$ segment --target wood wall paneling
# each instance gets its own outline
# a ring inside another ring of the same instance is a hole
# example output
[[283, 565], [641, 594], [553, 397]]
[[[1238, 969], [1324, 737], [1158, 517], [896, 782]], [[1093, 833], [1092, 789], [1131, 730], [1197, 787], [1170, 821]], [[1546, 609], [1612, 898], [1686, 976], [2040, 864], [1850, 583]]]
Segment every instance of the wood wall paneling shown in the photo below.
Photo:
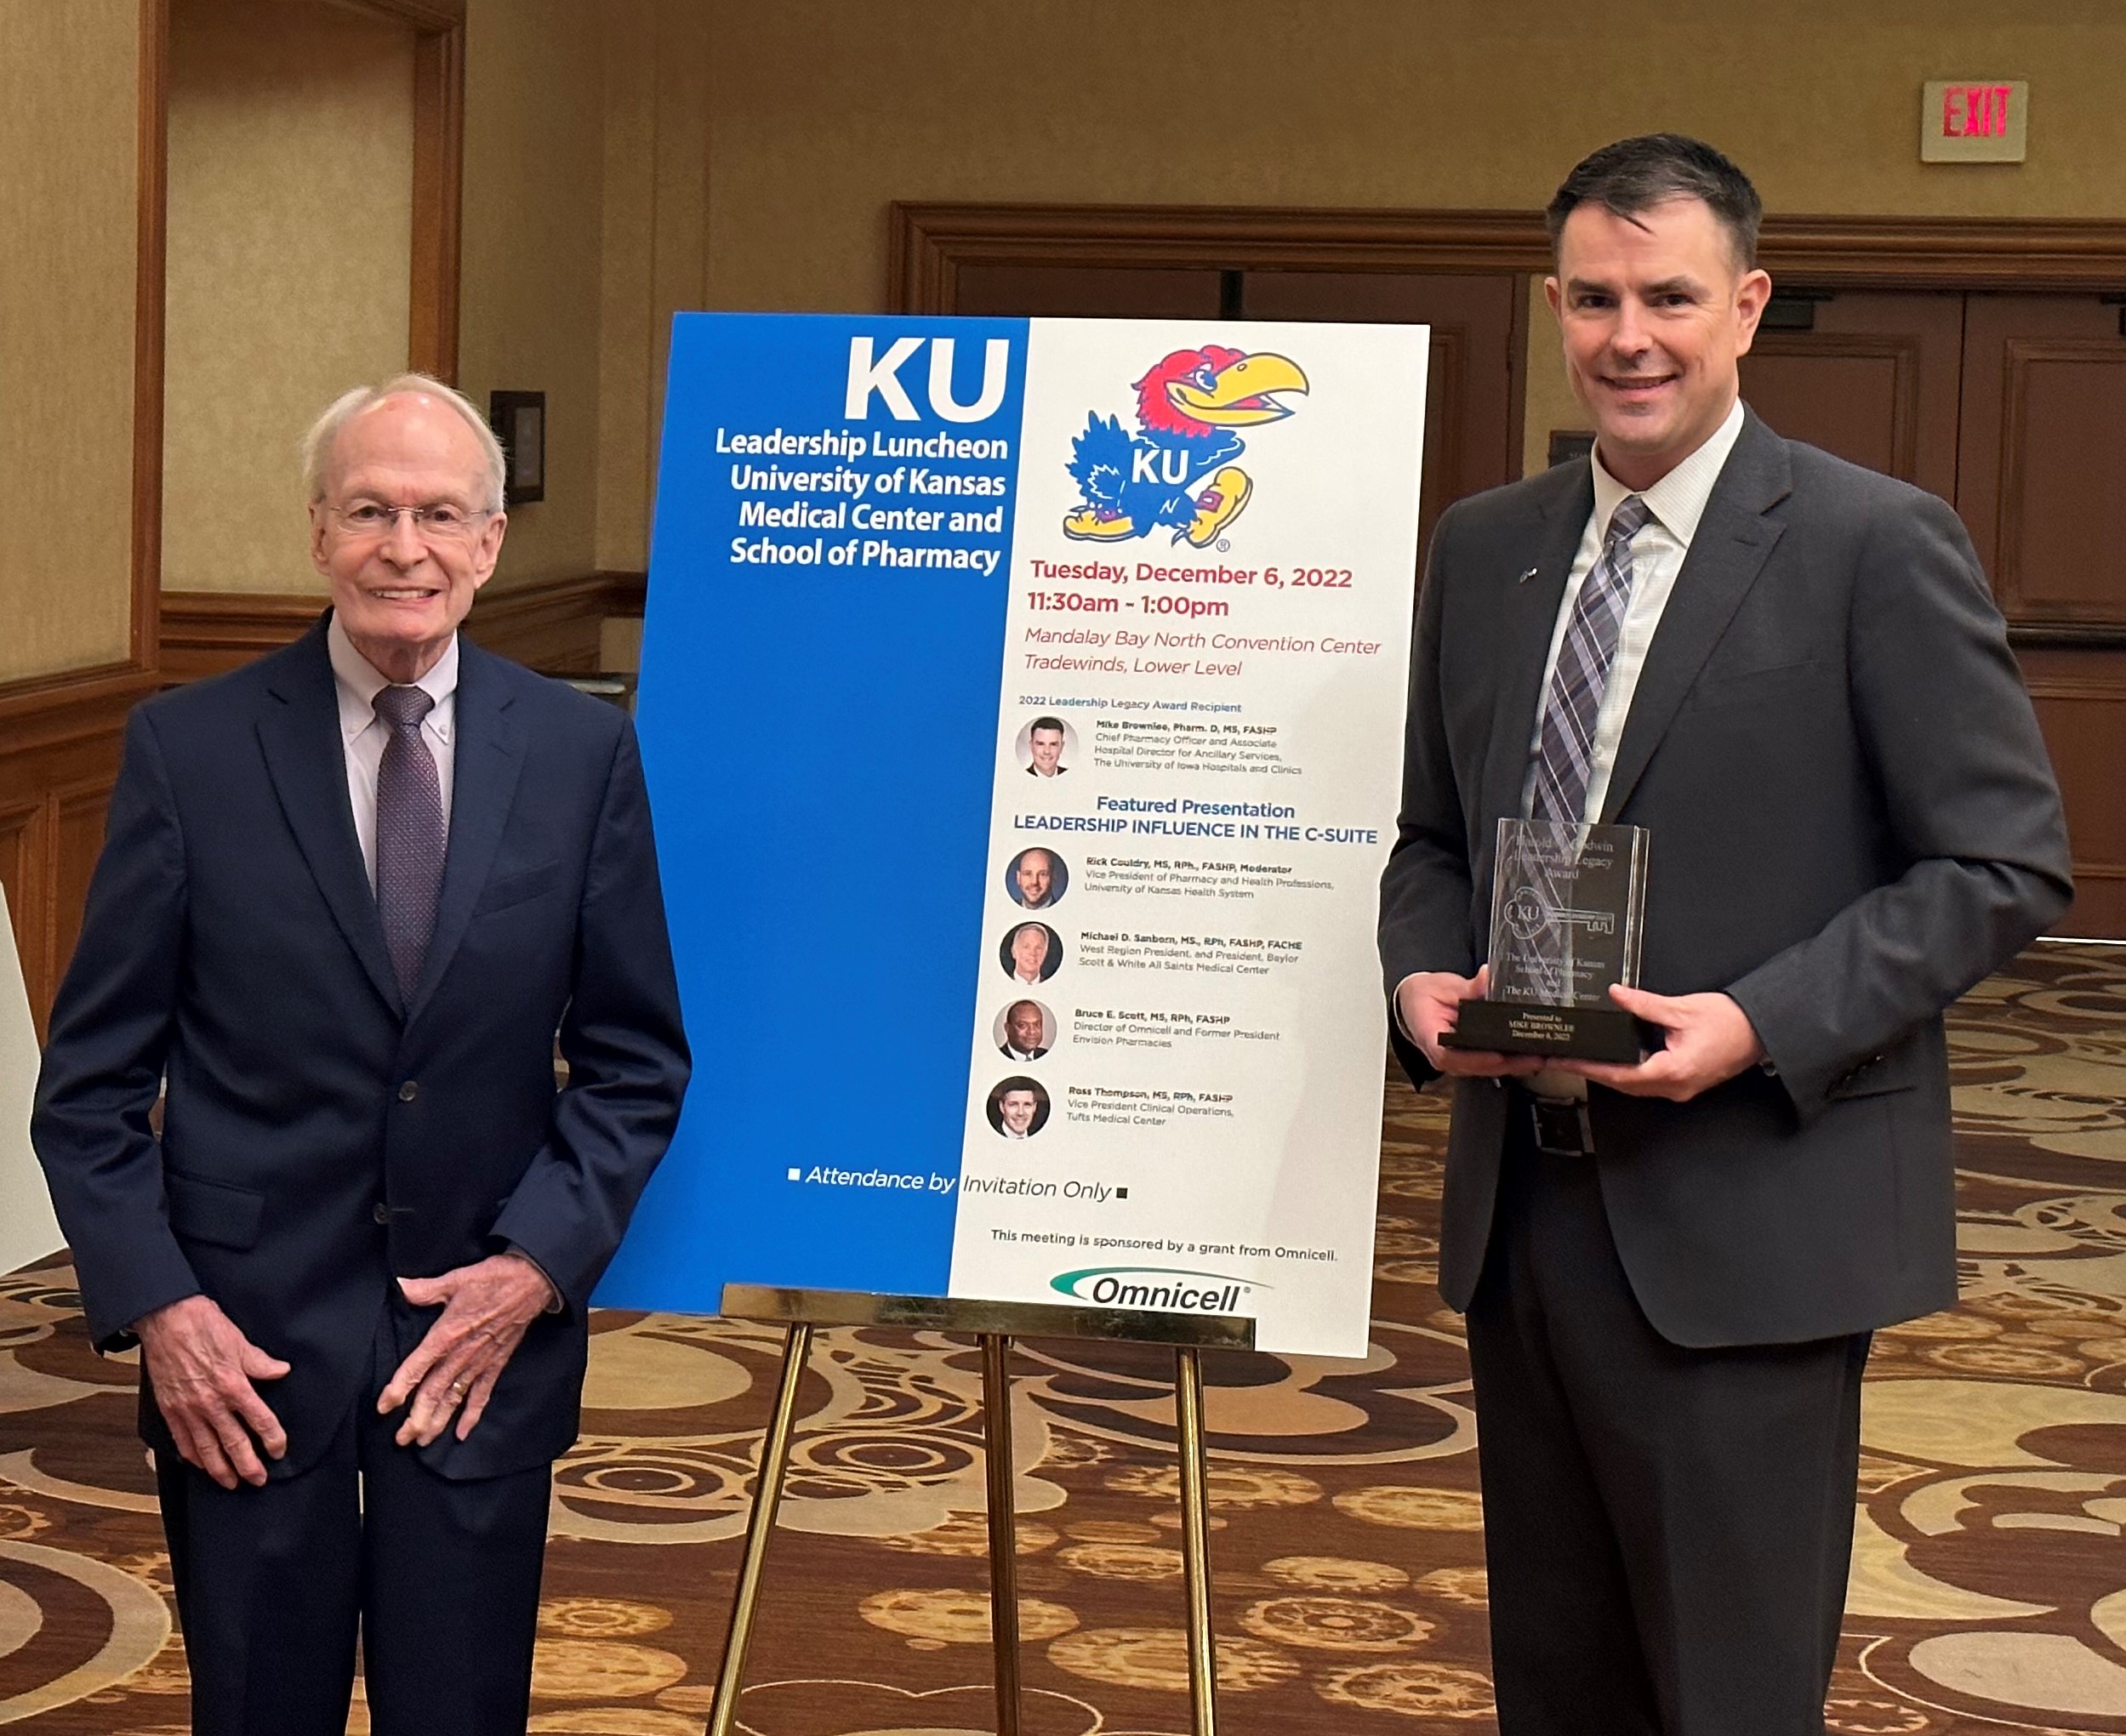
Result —
[[456, 22], [441, 26], [432, 18], [415, 20], [420, 30], [416, 46], [412, 270], [408, 350], [409, 367], [454, 384], [458, 369], [465, 78], [465, 27], [461, 13]]
[[[468, 620], [465, 631], [480, 646], [547, 674], [581, 674], [599, 670], [601, 623], [608, 618], [640, 618], [647, 581], [640, 572], [615, 572], [483, 590]], [[313, 625], [327, 604], [322, 593], [243, 594], [170, 591], [163, 598], [163, 675], [169, 681], [188, 680], [222, 673], [291, 641]]]
[[458, 367], [459, 292], [462, 198], [466, 0], [341, 0], [370, 14], [411, 25], [416, 31], [413, 236], [408, 356], [409, 367], [454, 384]]
[[1526, 305], [1524, 276], [1512, 273], [1359, 272], [1261, 270], [1245, 273], [1244, 307], [1249, 318], [1428, 325], [1432, 331], [1419, 521], [1422, 549], [1439, 512], [1458, 498], [1509, 481], [1519, 473], [1521, 374], [1526, 346], [1519, 320]]
[[0, 684], [0, 865], [33, 1016], [42, 1037], [54, 993], [78, 930], [82, 900], [100, 845], [105, 810], [117, 770], [126, 713], [158, 685], [157, 659], [163, 384], [163, 333], [168, 26], [167, 0], [138, 0], [139, 48], [134, 132], [137, 180], [130, 429], [112, 437], [130, 437], [128, 657], [100, 667]]
[[1260, 240], [1243, 236], [1234, 239], [1223, 256], [1238, 261], [1227, 266], [1012, 262], [977, 259], [958, 265], [945, 280], [953, 299], [943, 311], [967, 315], [1346, 322], [1428, 325], [1432, 333], [1420, 514], [1421, 541], [1445, 505], [1463, 495], [1505, 482], [1519, 472], [1520, 369], [1526, 346], [1519, 320], [1526, 304], [1523, 276], [1508, 273], [1378, 272], [1255, 268], [1253, 250]]
[[152, 668], [157, 662], [159, 631], [163, 443], [169, 26], [168, 0], [140, 0], [140, 86], [138, 132], [138, 191], [132, 499], [132, 607], [129, 660], [135, 668]]
[[961, 315], [1023, 317], [1109, 317], [1215, 319], [1220, 311], [1223, 272], [1211, 268], [1081, 266], [1068, 265], [1022, 265], [1007, 263], [971, 263], [954, 274], [955, 310]]
[[1973, 295], [1967, 313], [1958, 506], [1991, 573], [2019, 652], [2066, 801], [2078, 891], [2060, 933], [2126, 938], [2126, 795], [2118, 769], [2126, 763], [2126, 345], [2117, 307], [2089, 295]]
[[2020, 652], [2041, 726], [2067, 803], [2077, 894], [2073, 906], [2055, 930], [2060, 934], [2106, 937], [2126, 936], [2126, 802], [2119, 800], [2119, 767], [2126, 763], [2126, 682], [2117, 668], [2121, 653], [2100, 648], [2038, 646]]
[[2004, 407], [1998, 511], [1996, 582], [2005, 609], [2021, 623], [2060, 622], [2126, 626], [2126, 343], [2012, 339], [2004, 348]]
[[123, 670], [86, 680], [48, 683], [42, 691], [0, 696], [0, 880], [4, 880], [33, 1014], [42, 1033], [52, 998], [78, 930], [82, 904], [100, 845], [105, 807], [118, 766], [125, 715], [134, 703], [153, 691], [157, 678], [151, 672]]
[[[895, 202], [891, 210], [888, 298], [895, 311], [938, 314], [955, 306], [959, 272], [975, 265], [1183, 267], [1464, 272], [1547, 272], [1552, 257], [1540, 213], [1511, 210], [1303, 209], [1245, 207]], [[1764, 224], [1759, 259], [1779, 284], [1926, 291], [2009, 290], [2105, 293], [2126, 284], [2126, 222], [2059, 219], [1857, 217], [1771, 214]]]
[[[2062, 784], [2081, 891], [2061, 932], [2126, 937], [2126, 802], [2116, 771], [2126, 757], [2126, 353], [2117, 307], [2100, 299], [2126, 286], [2126, 225], [2111, 221], [1801, 217], [1768, 219], [1759, 255], [1777, 284], [1824, 292], [1811, 332], [1765, 333], [1745, 365], [1744, 391], [1780, 431], [1913, 481], [1957, 504], [2000, 596]], [[1190, 313], [1213, 272], [1245, 271], [1248, 314], [1289, 313], [1262, 285], [1332, 276], [1541, 274], [1550, 263], [1541, 222], [1530, 213], [1015, 205], [897, 205], [892, 209], [889, 293], [898, 311], [952, 313], [965, 288], [996, 311], [1021, 311], [1044, 275], [1090, 292], [1107, 272], [1195, 286]], [[1458, 377], [1481, 373], [1445, 329], [1435, 357]], [[1435, 415], [1476, 418], [1481, 396], [1434, 402]], [[1447, 468], [1428, 439], [1428, 496]]]
[[2126, 479], [2126, 416], [2119, 400], [2126, 387], [2126, 339], [2120, 336], [2118, 309], [2089, 296], [1995, 295], [1971, 298], [1967, 312], [1957, 503], [2011, 621], [2024, 641], [2126, 644], [2126, 507], [2120, 498]]
[[1954, 499], [1958, 490], [1958, 427], [1963, 348], [1964, 295], [1844, 289], [1814, 304], [1814, 327], [1810, 331], [1761, 330], [1741, 367], [1744, 396], [1775, 430]]

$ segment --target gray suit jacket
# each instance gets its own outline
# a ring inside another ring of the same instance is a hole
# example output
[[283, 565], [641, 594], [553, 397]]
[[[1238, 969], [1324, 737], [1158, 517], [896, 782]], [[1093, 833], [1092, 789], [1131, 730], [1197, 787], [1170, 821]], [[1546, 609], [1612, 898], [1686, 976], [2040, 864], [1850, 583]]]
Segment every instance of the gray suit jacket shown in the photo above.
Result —
[[[1642, 987], [1663, 994], [1725, 990], [1751, 1017], [1776, 1073], [1753, 1069], [1685, 1105], [1592, 1091], [1597, 1160], [1615, 1243], [1647, 1318], [1671, 1341], [1694, 1346], [1798, 1341], [1868, 1329], [1948, 1305], [1954, 1298], [1952, 1173], [1943, 1009], [2057, 917], [2072, 894], [2064, 822], [2047, 755], [1986, 578], [1958, 519], [1935, 497], [1776, 435], [1752, 413], [1712, 495], [1635, 690], [1602, 817], [1650, 830]], [[1438, 524], [1416, 628], [1402, 822], [1383, 879], [1380, 942], [1388, 991], [1414, 970], [1473, 971], [1487, 954], [1495, 822], [1517, 811], [1550, 635], [1593, 497], [1584, 461], [1458, 503]], [[1484, 1261], [1511, 1094], [1490, 1080], [1457, 1083], [1446, 1183], [1440, 1285], [1452, 1306], [1467, 1307]], [[1420, 1085], [1433, 1071], [1398, 1034], [1397, 1052]]]

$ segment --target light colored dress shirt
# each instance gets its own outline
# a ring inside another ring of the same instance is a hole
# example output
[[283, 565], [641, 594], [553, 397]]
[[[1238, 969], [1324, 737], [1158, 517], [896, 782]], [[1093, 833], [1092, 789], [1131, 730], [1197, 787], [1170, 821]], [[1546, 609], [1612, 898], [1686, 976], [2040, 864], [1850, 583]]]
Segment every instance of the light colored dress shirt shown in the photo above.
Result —
[[[1739, 398], [1723, 423], [1702, 445], [1641, 495], [1652, 516], [1632, 541], [1633, 587], [1594, 729], [1584, 819], [1599, 819], [1626, 720], [1652, 640], [1713, 487], [1742, 429], [1745, 412]], [[1591, 458], [1595, 503], [1570, 572], [1553, 633], [1530, 735], [1530, 765], [1522, 791], [1521, 814], [1530, 815], [1543, 708], [1577, 596], [1599, 557], [1611, 516], [1632, 492], [1606, 470], [1598, 448]]]
[[[374, 697], [390, 682], [352, 645], [335, 612], [328, 627], [328, 646], [334, 678], [351, 811], [359, 844], [373, 890], [376, 874], [377, 781], [381, 759], [390, 731], [373, 710]], [[421, 725], [422, 737], [436, 764], [446, 838], [451, 813], [454, 765], [454, 698], [459, 669], [459, 641], [454, 633], [441, 657], [416, 683], [436, 702]]]
[[[1655, 635], [1713, 488], [1744, 424], [1744, 409], [1739, 398], [1723, 423], [1701, 447], [1640, 495], [1652, 515], [1632, 541], [1633, 586], [1594, 730], [1583, 819], [1599, 820], [1631, 703]], [[1599, 555], [1611, 516], [1633, 492], [1610, 475], [1601, 461], [1599, 447], [1591, 458], [1595, 502], [1570, 570], [1554, 626], [1530, 737], [1530, 760], [1520, 803], [1524, 818], [1531, 812], [1543, 709], [1576, 598]], [[1574, 1074], [1547, 1068], [1529, 1079], [1529, 1089], [1541, 1096], [1585, 1100], [1587, 1081]]]
[[[377, 778], [390, 729], [373, 709], [375, 696], [390, 683], [351, 642], [336, 612], [328, 625], [328, 649], [333, 673], [351, 811], [360, 845], [373, 891], [376, 875]], [[436, 763], [446, 838], [451, 813], [454, 766], [454, 700], [459, 667], [459, 640], [454, 633], [440, 658], [415, 684], [436, 702], [422, 722], [422, 737]], [[526, 1261], [545, 1278], [550, 1293], [544, 1312], [558, 1313], [564, 1305], [558, 1287], [529, 1255], [512, 1243], [506, 1251]]]
[[[1739, 398], [1722, 423], [1703, 444], [1641, 495], [1652, 515], [1632, 542], [1633, 584], [1596, 723], [1583, 817], [1599, 818], [1634, 692], [1661, 619], [1713, 488], [1744, 425], [1744, 407]], [[1530, 736], [1529, 761], [1519, 810], [1525, 818], [1531, 812], [1543, 709], [1577, 595], [1598, 559], [1610, 518], [1631, 491], [1614, 477], [1602, 463], [1598, 448], [1590, 458], [1595, 501], [1571, 566], [1556, 617]], [[1530, 1079], [1530, 1088], [1542, 1096], [1585, 1099], [1587, 1082], [1575, 1075], [1547, 1070]], [[1402, 1028], [1399, 1003], [1394, 1016]]]

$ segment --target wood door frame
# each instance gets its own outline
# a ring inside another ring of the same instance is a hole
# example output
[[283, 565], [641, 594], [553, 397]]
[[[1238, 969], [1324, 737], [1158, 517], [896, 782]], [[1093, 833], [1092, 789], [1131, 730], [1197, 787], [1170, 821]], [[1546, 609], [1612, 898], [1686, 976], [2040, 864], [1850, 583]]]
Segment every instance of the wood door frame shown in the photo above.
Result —
[[465, 107], [466, 0], [342, 0], [376, 17], [411, 26], [416, 32], [408, 367], [454, 384], [458, 368]]
[[[129, 707], [163, 684], [164, 601], [161, 584], [165, 379], [170, 0], [137, 0], [136, 238], [126, 656], [112, 662], [0, 683], [0, 857], [20, 896], [10, 908], [34, 1015], [41, 1030], [78, 910], [61, 910], [94, 852], [82, 822], [105, 799], [117, 769], [121, 734]], [[464, 137], [465, 0], [340, 0], [363, 13], [413, 27], [415, 36], [414, 140], [408, 357], [409, 366], [452, 381], [457, 373]]]
[[[888, 304], [898, 313], [939, 314], [953, 310], [961, 268], [984, 265], [1547, 274], [1553, 259], [1542, 214], [1507, 210], [1315, 209], [1242, 207], [895, 202], [891, 210]], [[2126, 221], [1803, 214], [1765, 218], [1758, 255], [1776, 283], [1790, 287], [1950, 292], [2126, 293]], [[2010, 640], [2019, 646], [2117, 645], [2125, 635], [2113, 626], [2011, 623]]]
[[[950, 311], [961, 266], [995, 265], [1410, 271], [1547, 273], [1552, 254], [1541, 213], [1504, 210], [1403, 210], [1138, 205], [896, 203], [891, 208], [887, 299], [894, 312], [929, 315]], [[2126, 221], [1801, 215], [1765, 219], [1759, 257], [1775, 279], [1797, 287], [1921, 290], [2126, 291]]]

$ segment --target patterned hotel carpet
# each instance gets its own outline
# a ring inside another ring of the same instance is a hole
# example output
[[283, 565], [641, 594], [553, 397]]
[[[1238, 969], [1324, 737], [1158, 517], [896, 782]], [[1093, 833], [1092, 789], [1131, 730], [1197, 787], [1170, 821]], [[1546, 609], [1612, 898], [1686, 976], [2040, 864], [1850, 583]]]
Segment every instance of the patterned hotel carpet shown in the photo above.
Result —
[[[1870, 1371], [1858, 1550], [1830, 1725], [1847, 1736], [1975, 1736], [2016, 1730], [2126, 1733], [2126, 953], [2064, 947], [2034, 953], [1971, 996], [1956, 1019], [1964, 1295], [1959, 1308], [1881, 1335]], [[1215, 1587], [1225, 1728], [1444, 1735], [1490, 1731], [1480, 1528], [1462, 1340], [1430, 1286], [1443, 1117], [1436, 1101], [1393, 1089], [1385, 1133], [1374, 1353], [1364, 1365], [1236, 1356], [1211, 1367]], [[989, 1725], [977, 1357], [943, 1339], [847, 1331], [827, 1334], [802, 1396], [806, 1416], [742, 1715], [755, 1736], [979, 1732]], [[532, 1729], [593, 1736], [683, 1736], [703, 1727], [734, 1574], [749, 1473], [780, 1343], [772, 1330], [690, 1318], [611, 1316], [595, 1344], [586, 1435], [560, 1472]], [[130, 1421], [130, 1371], [88, 1352], [64, 1266], [0, 1281], [0, 1717], [47, 1733], [181, 1732], [185, 1660], [171, 1627], [166, 1565]], [[1187, 1727], [1170, 1394], [1161, 1357], [1051, 1343], [1025, 1348], [1016, 1399], [1029, 1732], [1051, 1736], [1180, 1732]]]

